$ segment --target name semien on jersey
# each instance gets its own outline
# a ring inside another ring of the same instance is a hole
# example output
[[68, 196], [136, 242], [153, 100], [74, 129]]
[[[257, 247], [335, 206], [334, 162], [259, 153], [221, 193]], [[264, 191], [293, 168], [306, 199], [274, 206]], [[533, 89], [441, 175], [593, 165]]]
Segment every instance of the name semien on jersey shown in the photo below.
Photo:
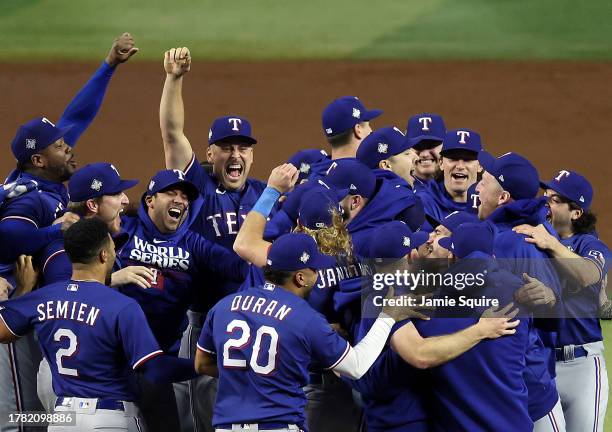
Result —
[[84, 323], [90, 326], [94, 326], [99, 316], [100, 310], [99, 308], [75, 301], [67, 301], [51, 300], [49, 301], [38, 304], [36, 309], [38, 313], [38, 321], [42, 322], [42, 321], [58, 319], [66, 319]]

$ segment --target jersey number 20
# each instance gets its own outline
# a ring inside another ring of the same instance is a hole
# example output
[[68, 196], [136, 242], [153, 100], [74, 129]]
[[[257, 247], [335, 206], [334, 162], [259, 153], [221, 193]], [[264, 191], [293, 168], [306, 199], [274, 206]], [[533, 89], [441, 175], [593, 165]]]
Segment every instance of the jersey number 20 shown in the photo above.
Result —
[[[253, 344], [252, 353], [249, 363], [252, 370], [257, 374], [266, 375], [270, 374], [276, 368], [276, 358], [278, 350], [278, 334], [275, 328], [263, 325], [257, 329], [255, 339]], [[230, 339], [226, 341], [223, 347], [223, 366], [227, 368], [232, 368], [247, 369], [247, 359], [231, 358], [231, 350], [242, 350], [248, 345], [251, 340], [251, 329], [245, 320], [233, 320], [226, 326], [227, 333], [232, 334], [236, 331], [241, 331], [241, 336], [236, 339]], [[258, 363], [260, 352], [262, 339], [265, 335], [270, 338], [269, 347], [265, 364], [262, 365]]]

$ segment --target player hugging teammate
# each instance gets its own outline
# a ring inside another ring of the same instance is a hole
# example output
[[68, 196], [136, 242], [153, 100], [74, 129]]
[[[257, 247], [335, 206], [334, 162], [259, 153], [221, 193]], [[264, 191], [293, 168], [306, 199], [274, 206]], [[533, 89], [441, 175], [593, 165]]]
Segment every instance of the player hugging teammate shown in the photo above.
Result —
[[[0, 192], [0, 343], [0, 431], [34, 430], [31, 423], [15, 421], [15, 414], [48, 411], [51, 431], [330, 431], [402, 432], [407, 431], [602, 431], [609, 392], [599, 311], [604, 301], [611, 252], [597, 235], [593, 188], [583, 175], [563, 168], [545, 183], [528, 158], [512, 152], [495, 158], [484, 149], [486, 143], [476, 131], [462, 127], [448, 130], [441, 115], [426, 112], [410, 116], [406, 130], [391, 125], [374, 130], [371, 124], [383, 111], [367, 109], [358, 97], [335, 98], [322, 111], [322, 132], [332, 151], [303, 149], [272, 171], [266, 183], [249, 177], [257, 143], [252, 124], [243, 116], [229, 113], [212, 121], [205, 150], [191, 144], [186, 135], [182, 87], [192, 64], [187, 47], [172, 48], [164, 54], [165, 79], [159, 111], [165, 163], [148, 182], [134, 215], [123, 213], [130, 202], [124, 192], [138, 182], [121, 178], [115, 164], [98, 162], [77, 170], [74, 146], [96, 116], [115, 68], [139, 51], [127, 32], [116, 39], [103, 64], [69, 104], [57, 124], [42, 116], [20, 126], [10, 146], [17, 163]], [[434, 273], [466, 282], [465, 274], [477, 274], [480, 284], [419, 284], [411, 289], [384, 277], [400, 273], [425, 274]], [[211, 169], [204, 169], [195, 153], [201, 152]]]

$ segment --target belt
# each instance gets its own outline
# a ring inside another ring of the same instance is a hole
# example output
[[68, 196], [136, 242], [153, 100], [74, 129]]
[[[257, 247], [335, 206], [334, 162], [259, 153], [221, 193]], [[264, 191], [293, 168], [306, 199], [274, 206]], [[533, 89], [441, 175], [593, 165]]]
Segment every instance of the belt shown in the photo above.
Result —
[[[294, 424], [282, 423], [275, 423], [260, 423], [256, 424], [259, 431], [263, 431], [283, 429], [290, 429], [290, 427], [295, 427]], [[223, 429], [232, 430], [234, 425], [241, 426], [239, 427], [254, 425], [251, 423], [245, 424], [225, 424], [215, 425], [215, 429]]]
[[[96, 401], [96, 409], [112, 410], [121, 411], [125, 411], [124, 405], [123, 401], [118, 400], [114, 399], [110, 399], [98, 398]], [[87, 399], [85, 398], [62, 397], [58, 397], [55, 406], [67, 406], [71, 407], [75, 399]], [[81, 400], [78, 404], [88, 404], [89, 402]], [[88, 408], [88, 406], [82, 406], [76, 407], [76, 406], [72, 408]]]
[[555, 348], [555, 355], [556, 361], [561, 361], [568, 362], [581, 357], [588, 357], [588, 352], [584, 347], [580, 345], [568, 345], [561, 348]]

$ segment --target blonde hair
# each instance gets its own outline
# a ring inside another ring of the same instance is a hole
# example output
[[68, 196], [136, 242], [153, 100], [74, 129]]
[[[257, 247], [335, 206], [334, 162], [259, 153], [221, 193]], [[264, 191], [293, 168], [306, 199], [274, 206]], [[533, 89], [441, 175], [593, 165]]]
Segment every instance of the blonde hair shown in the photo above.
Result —
[[333, 256], [352, 257], [352, 244], [350, 235], [344, 223], [342, 215], [334, 209], [331, 209], [332, 215], [332, 224], [323, 228], [315, 229], [308, 228], [300, 224], [296, 228], [293, 232], [301, 232], [312, 236], [315, 240], [320, 251], [325, 254]]

